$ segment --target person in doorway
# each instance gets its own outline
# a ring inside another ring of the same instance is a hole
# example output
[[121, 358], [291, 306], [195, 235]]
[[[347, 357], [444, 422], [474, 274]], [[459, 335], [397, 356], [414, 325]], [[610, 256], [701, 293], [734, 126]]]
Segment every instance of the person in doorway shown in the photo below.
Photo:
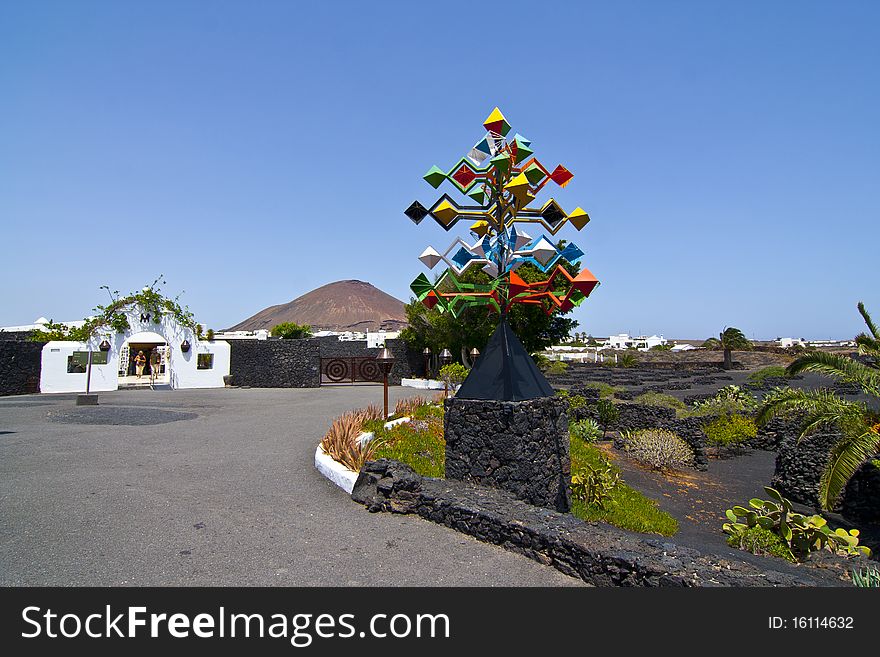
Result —
[[134, 360], [135, 364], [136, 372], [136, 376], [139, 380], [143, 374], [145, 366], [147, 360], [145, 356], [143, 350], [139, 351]]
[[158, 348], [154, 348], [151, 352], [150, 361], [150, 365], [151, 369], [150, 373], [151, 383], [155, 382], [159, 375], [161, 360], [160, 354]]

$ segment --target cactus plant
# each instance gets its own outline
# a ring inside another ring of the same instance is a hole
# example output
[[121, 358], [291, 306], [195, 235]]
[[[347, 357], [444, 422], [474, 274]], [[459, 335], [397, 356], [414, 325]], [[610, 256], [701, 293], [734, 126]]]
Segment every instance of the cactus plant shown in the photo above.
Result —
[[818, 514], [808, 516], [794, 512], [791, 502], [785, 498], [773, 487], [763, 487], [771, 500], [756, 498], [749, 500], [749, 508], [738, 505], [724, 512], [729, 522], [724, 524], [722, 528], [725, 533], [735, 537], [741, 537], [752, 527], [758, 526], [778, 534], [799, 560], [803, 560], [811, 552], [824, 549], [840, 554], [870, 556], [871, 552], [869, 548], [859, 544], [859, 530], [831, 529], [824, 518]]

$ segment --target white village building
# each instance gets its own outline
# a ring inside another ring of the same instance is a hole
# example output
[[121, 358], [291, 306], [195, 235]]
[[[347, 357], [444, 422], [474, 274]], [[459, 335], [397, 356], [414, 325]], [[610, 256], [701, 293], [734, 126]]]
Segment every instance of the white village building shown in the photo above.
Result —
[[[62, 341], [50, 341], [43, 346], [40, 382], [40, 391], [44, 393], [58, 393], [81, 392], [85, 391], [90, 350], [92, 363], [89, 389], [93, 392], [116, 390], [120, 388], [150, 385], [175, 389], [224, 387], [224, 376], [230, 373], [230, 344], [222, 340], [198, 339], [193, 330], [179, 323], [173, 315], [164, 312], [158, 319], [137, 306], [125, 312], [130, 327], [125, 332], [116, 333], [108, 325], [88, 342]], [[47, 321], [41, 317], [34, 325], [23, 327], [3, 327], [4, 331], [42, 329]], [[137, 378], [135, 360], [138, 352], [142, 352], [146, 362], [141, 378]], [[82, 322], [64, 322], [69, 326], [83, 325]]]
[[608, 344], [609, 348], [617, 350], [623, 350], [633, 348], [642, 351], [646, 351], [655, 346], [665, 345], [667, 342], [663, 336], [651, 335], [653, 336], [637, 336], [633, 337], [625, 334], [610, 335], [608, 339]]

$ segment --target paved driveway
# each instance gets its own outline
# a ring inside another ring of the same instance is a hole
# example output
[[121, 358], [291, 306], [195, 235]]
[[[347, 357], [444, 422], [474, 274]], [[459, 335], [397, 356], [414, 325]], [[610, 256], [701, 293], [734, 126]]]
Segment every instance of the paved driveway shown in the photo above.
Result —
[[[416, 585], [576, 585], [581, 583], [525, 558], [414, 517], [370, 514], [322, 477], [313, 467], [314, 448], [334, 415], [381, 399], [381, 389], [374, 386], [310, 389], [230, 389], [195, 391], [120, 391], [100, 394], [99, 408], [74, 407], [72, 395], [0, 397], [0, 585]], [[391, 388], [391, 399], [416, 394], [411, 389]]]

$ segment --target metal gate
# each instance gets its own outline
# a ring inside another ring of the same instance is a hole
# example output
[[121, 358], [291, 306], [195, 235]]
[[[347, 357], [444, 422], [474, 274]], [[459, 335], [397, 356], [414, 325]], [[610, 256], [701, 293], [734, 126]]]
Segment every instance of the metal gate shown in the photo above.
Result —
[[367, 382], [374, 383], [381, 383], [383, 379], [381, 370], [374, 357], [339, 357], [335, 358], [321, 358], [321, 385], [331, 384]]

